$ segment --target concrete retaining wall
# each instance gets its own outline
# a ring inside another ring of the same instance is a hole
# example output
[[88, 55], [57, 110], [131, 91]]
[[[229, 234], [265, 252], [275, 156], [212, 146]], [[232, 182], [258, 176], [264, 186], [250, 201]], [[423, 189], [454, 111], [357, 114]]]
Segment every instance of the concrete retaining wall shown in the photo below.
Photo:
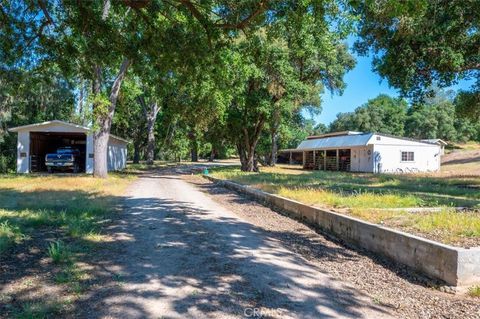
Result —
[[217, 179], [210, 176], [205, 176], [210, 180], [220, 184], [225, 187], [250, 196], [260, 201], [292, 214], [301, 219], [318, 226], [322, 229], [335, 235], [340, 238], [373, 252], [382, 254], [396, 261], [409, 266], [431, 277], [442, 280], [449, 285], [461, 288], [480, 284], [480, 247], [466, 249], [446, 245], [416, 236], [384, 227], [351, 217], [326, 210], [317, 208], [246, 186], [229, 181]]

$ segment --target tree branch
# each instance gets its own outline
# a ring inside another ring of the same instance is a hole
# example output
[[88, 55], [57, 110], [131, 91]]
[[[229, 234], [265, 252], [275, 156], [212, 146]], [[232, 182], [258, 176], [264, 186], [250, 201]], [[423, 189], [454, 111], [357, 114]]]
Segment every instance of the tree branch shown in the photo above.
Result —
[[109, 9], [110, 11], [111, 4], [110, 0], [104, 0], [102, 15], [102, 20], [106, 20], [109, 14]]
[[124, 58], [119, 71], [113, 83], [110, 95], [110, 101], [112, 106], [115, 106], [121, 86], [122, 83], [126, 75], [129, 66], [130, 66], [131, 62], [128, 58]]
[[265, 11], [267, 8], [270, 1], [271, 0], [262, 0], [258, 5], [258, 7], [248, 16], [244, 19], [238, 23], [234, 24], [217, 24], [214, 26], [219, 27], [225, 29], [237, 29], [242, 30], [247, 27], [250, 22]]
[[478, 62], [471, 62], [473, 63], [468, 63], [463, 66], [462, 69], [463, 71], [474, 70], [479, 70], [480, 68], [480, 63]]
[[[270, 0], [261, 0], [256, 9], [249, 15], [244, 19], [237, 23], [229, 23], [219, 24], [215, 23], [211, 26], [218, 27], [224, 29], [238, 29], [242, 30], [246, 28], [251, 21], [264, 12], [267, 8]], [[194, 3], [189, 0], [177, 0], [186, 7], [199, 22], [203, 25], [207, 31], [209, 26], [208, 20], [197, 8]]]
[[38, 0], [38, 2], [39, 6], [43, 13], [49, 25], [50, 24], [55, 25], [55, 24], [49, 13], [43, 0]]
[[153, 117], [156, 118], [160, 110], [160, 107], [159, 107], [157, 102], [154, 102], [153, 105], [152, 109], [153, 111]]
[[181, 4], [183, 4], [192, 14], [202, 25], [207, 33], [208, 35], [209, 33], [209, 23], [208, 23], [206, 18], [205, 17], [196, 7], [191, 1], [187, 0], [179, 0]]
[[0, 27], [2, 27], [8, 23], [8, 19], [9, 20], [4, 8], [0, 2], [0, 12], [2, 15], [4, 23], [0, 24]]
[[141, 106], [144, 112], [145, 116], [147, 116], [147, 109], [145, 100], [143, 96], [138, 96], [137, 99], [138, 102]]

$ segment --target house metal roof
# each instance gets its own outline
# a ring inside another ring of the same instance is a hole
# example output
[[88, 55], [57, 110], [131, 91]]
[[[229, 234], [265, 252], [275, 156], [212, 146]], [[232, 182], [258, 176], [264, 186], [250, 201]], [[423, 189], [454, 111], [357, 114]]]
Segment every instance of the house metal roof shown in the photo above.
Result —
[[375, 144], [376, 140], [371, 138], [374, 136], [381, 136], [395, 139], [430, 145], [439, 145], [441, 140], [437, 140], [434, 142], [431, 140], [419, 140], [403, 137], [399, 137], [382, 133], [376, 133], [368, 132], [370, 133], [351, 132], [347, 131], [345, 132], [338, 132], [343, 135], [333, 135], [317, 136], [313, 138], [310, 137], [300, 143], [300, 144], [295, 150], [300, 151], [318, 149], [329, 149], [346, 148], [360, 146], [365, 146], [369, 144]]
[[364, 132], [352, 131], [341, 131], [337, 132], [334, 132], [326, 133], [318, 135], [308, 136], [307, 139], [317, 139], [321, 138], [337, 136], [352, 135], [358, 135], [365, 134]]
[[333, 136], [321, 138], [312, 139], [308, 139], [301, 142], [297, 149], [298, 150], [324, 149], [333, 148], [338, 148], [360, 146], [366, 146], [374, 133], [365, 133], [361, 134], [345, 135], [337, 136]]
[[447, 145], [449, 144], [441, 139], [422, 139], [421, 141], [430, 143], [434, 144], [438, 144], [446, 146]]
[[[82, 130], [86, 133], [90, 132], [91, 128], [67, 122], [58, 120], [51, 120], [53, 121], [48, 121], [44, 122], [31, 124], [17, 127], [9, 128], [8, 131], [12, 132], [16, 132], [38, 128], [43, 126], [47, 126], [53, 124], [62, 125], [66, 127], [73, 127]], [[129, 143], [129, 141], [123, 138], [110, 134], [110, 137], [122, 141], [126, 143]]]

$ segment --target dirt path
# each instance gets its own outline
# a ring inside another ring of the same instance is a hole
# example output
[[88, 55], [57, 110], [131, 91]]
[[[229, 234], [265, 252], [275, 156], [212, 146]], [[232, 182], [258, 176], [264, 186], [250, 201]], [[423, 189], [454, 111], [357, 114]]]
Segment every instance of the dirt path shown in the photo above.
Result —
[[385, 318], [389, 316], [386, 309], [376, 304], [367, 296], [356, 289], [325, 274], [298, 254], [286, 248], [266, 231], [249, 223], [219, 204], [177, 175], [163, 175], [159, 173], [141, 178], [129, 189], [125, 212], [120, 224], [112, 227], [110, 231], [115, 240], [111, 245], [106, 245], [103, 254], [96, 265], [98, 276], [113, 279], [92, 289], [84, 296], [81, 316], [91, 318], [227, 318], [252, 317], [297, 318]]

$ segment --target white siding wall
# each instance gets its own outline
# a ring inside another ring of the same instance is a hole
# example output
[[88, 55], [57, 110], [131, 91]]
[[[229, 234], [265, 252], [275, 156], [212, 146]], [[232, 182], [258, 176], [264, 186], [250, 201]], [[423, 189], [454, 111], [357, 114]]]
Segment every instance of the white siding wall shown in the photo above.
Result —
[[92, 134], [88, 134], [86, 138], [86, 161], [85, 172], [89, 174], [93, 173], [94, 162], [94, 158], [90, 156], [90, 154], [94, 155], [94, 149], [93, 136]]
[[[374, 172], [377, 172], [378, 168], [383, 172], [388, 173], [413, 172], [417, 171], [422, 172], [438, 171], [440, 168], [440, 161], [441, 151], [440, 146], [431, 144], [422, 143], [414, 141], [398, 139], [382, 136], [377, 140], [376, 136], [373, 136], [371, 142], [375, 143], [374, 148]], [[401, 154], [403, 152], [414, 152], [414, 161], [402, 161]]]
[[[30, 147], [30, 135], [29, 131], [20, 131], [22, 132], [18, 132], [17, 145], [17, 173], [29, 173], [29, 169]], [[22, 154], [26, 156], [21, 156]]]
[[107, 160], [108, 170], [111, 171], [121, 170], [125, 168], [127, 159], [127, 152], [126, 143], [110, 137], [109, 142]]
[[373, 146], [369, 145], [364, 147], [356, 147], [351, 149], [351, 171], [356, 172], [373, 172]]

